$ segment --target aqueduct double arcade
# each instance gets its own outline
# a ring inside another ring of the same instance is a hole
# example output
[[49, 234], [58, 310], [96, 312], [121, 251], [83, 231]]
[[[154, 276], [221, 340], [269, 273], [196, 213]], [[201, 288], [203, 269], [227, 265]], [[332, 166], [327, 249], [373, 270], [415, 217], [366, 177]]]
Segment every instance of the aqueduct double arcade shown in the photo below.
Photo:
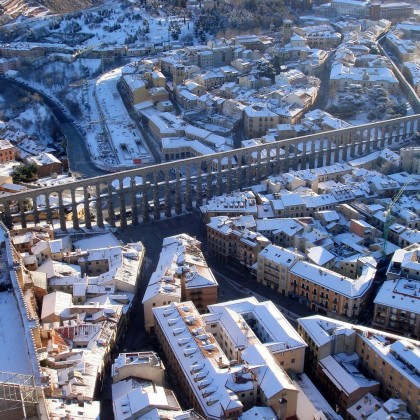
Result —
[[5, 224], [10, 228], [14, 222], [26, 227], [28, 222], [34, 222], [59, 220], [61, 230], [66, 230], [69, 224], [78, 229], [81, 223], [79, 218], [83, 217], [86, 229], [92, 228], [92, 214], [96, 218], [95, 223], [102, 228], [106, 220], [114, 227], [118, 218], [121, 227], [160, 219], [162, 210], [166, 217], [192, 211], [193, 205], [202, 206], [203, 200], [257, 183], [266, 176], [283, 173], [293, 169], [307, 169], [325, 166], [359, 157], [392, 145], [402, 144], [413, 136], [419, 129], [420, 114], [390, 120], [269, 143], [256, 146], [156, 165], [53, 186], [29, 190], [0, 199]]

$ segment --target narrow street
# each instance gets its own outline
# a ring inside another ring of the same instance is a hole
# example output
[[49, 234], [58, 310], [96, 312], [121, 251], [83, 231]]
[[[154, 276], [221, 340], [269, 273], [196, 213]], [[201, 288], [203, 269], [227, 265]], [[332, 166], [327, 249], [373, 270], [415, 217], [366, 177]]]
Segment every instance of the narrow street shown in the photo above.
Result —
[[335, 50], [329, 52], [329, 55], [320, 74], [317, 76], [320, 80], [321, 84], [320, 83], [320, 88], [316, 99], [312, 108], [313, 109], [318, 109], [325, 110], [327, 105], [329, 96], [328, 94], [331, 65], [335, 52]]

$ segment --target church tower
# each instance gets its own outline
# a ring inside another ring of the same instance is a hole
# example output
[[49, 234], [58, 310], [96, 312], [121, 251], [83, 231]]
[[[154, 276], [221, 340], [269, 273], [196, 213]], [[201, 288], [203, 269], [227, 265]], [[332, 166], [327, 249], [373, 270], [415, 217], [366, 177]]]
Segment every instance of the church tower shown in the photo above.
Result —
[[283, 23], [283, 46], [289, 43], [292, 35], [292, 21], [288, 19], [285, 19]]

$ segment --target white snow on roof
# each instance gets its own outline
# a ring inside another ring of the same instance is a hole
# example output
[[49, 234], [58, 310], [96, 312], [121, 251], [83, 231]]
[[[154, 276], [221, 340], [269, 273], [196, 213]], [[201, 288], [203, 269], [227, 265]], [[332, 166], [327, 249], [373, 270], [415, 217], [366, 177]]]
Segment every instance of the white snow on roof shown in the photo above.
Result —
[[74, 248], [82, 250], [80, 251], [85, 251], [97, 248], [104, 248], [110, 246], [121, 246], [121, 242], [111, 233], [107, 233], [102, 235], [93, 236], [89, 238], [82, 239], [74, 242]]
[[377, 304], [387, 306], [405, 311], [409, 311], [411, 313], [420, 314], [420, 281], [401, 278], [402, 279], [385, 281], [382, 285], [375, 298], [374, 303]]
[[370, 266], [364, 266], [360, 277], [355, 280], [327, 269], [305, 261], [299, 261], [291, 268], [290, 273], [314, 283], [325, 287], [340, 294], [352, 298], [362, 297], [369, 290], [376, 272], [376, 269]]
[[378, 410], [378, 408], [382, 406], [382, 402], [375, 397], [370, 393], [368, 393], [353, 405], [346, 410], [353, 418], [358, 419], [364, 419], [369, 417], [370, 415]]
[[320, 246], [315, 246], [317, 247], [312, 247], [307, 250], [307, 255], [310, 261], [320, 266], [322, 266], [326, 264], [335, 258], [335, 255], [331, 253], [327, 250]]
[[196, 153], [200, 156], [202, 156], [214, 153], [214, 150], [207, 146], [203, 144], [198, 140], [191, 140], [184, 137], [165, 137], [161, 139], [162, 149], [170, 151], [172, 149], [177, 150], [180, 148], [190, 148]]
[[287, 267], [291, 267], [301, 256], [297, 253], [276, 245], [269, 245], [260, 252], [259, 256], [263, 257], [268, 260], [275, 262], [276, 264], [280, 264]]
[[[247, 298], [220, 303], [208, 306], [209, 314], [218, 314], [219, 322], [223, 324], [227, 332], [231, 337], [232, 341], [238, 346], [243, 345], [247, 345], [261, 341], [249, 329], [245, 331], [241, 328], [243, 323], [247, 323], [246, 319], [252, 318], [259, 324], [263, 326], [268, 337], [262, 343], [276, 351], [288, 349], [306, 347], [306, 344], [296, 331], [277, 308], [271, 301], [260, 302], [254, 297]], [[206, 322], [206, 314], [202, 317]], [[239, 318], [242, 322], [238, 323]]]
[[43, 320], [47, 317], [53, 314], [59, 316], [60, 316], [72, 306], [72, 294], [66, 293], [60, 291], [56, 291], [47, 295], [43, 297], [42, 307], [41, 320]]
[[278, 417], [277, 417], [275, 413], [271, 407], [265, 407], [255, 406], [250, 409], [244, 412], [239, 418], [239, 420], [277, 420]]
[[185, 289], [212, 287], [217, 286], [217, 282], [212, 272], [208, 266], [200, 249], [200, 242], [193, 238], [185, 234], [181, 234], [170, 237], [164, 238], [160, 255], [156, 270], [151, 277], [142, 300], [143, 303], [153, 298], [159, 294], [164, 294], [181, 300], [181, 284], [183, 281]]
[[342, 322], [335, 322], [334, 319], [316, 315], [298, 319], [298, 323], [301, 324], [304, 329], [309, 335], [317, 345], [319, 347], [331, 342], [334, 340], [333, 336], [339, 334], [343, 334], [350, 335], [355, 333], [351, 324]]
[[[235, 385], [233, 376], [242, 371], [242, 366], [235, 366], [229, 371], [218, 362], [220, 357], [225, 366], [230, 366], [227, 358], [211, 334], [206, 334], [207, 342], [214, 344], [214, 348], [208, 352], [204, 349], [201, 340], [195, 338], [199, 332], [205, 333], [204, 326], [197, 311], [190, 301], [180, 304], [172, 304], [165, 307], [153, 308], [154, 316], [166, 339], [170, 344], [173, 354], [184, 373], [192, 391], [206, 417], [222, 418], [223, 409], [242, 408], [242, 404], [234, 393], [226, 387], [228, 381], [236, 390], [249, 390], [249, 383]], [[169, 309], [173, 309], [172, 318], [182, 318], [178, 323], [172, 324], [165, 315]], [[195, 320], [192, 326], [188, 326], [184, 320], [188, 316], [194, 316]], [[183, 343], [192, 342], [188, 348]], [[211, 382], [211, 388], [203, 381]], [[196, 375], [201, 373], [200, 380]], [[208, 393], [205, 391], [210, 388]]]
[[46, 273], [48, 279], [56, 277], [70, 277], [68, 276], [80, 277], [81, 270], [80, 266], [61, 262], [57, 261], [54, 261], [49, 258], [41, 265], [35, 270], [37, 272]]
[[353, 364], [340, 360], [340, 354], [335, 355], [330, 355], [324, 358], [319, 361], [320, 366], [325, 375], [334, 383], [336, 387], [347, 395], [349, 395], [361, 389], [369, 389], [369, 388], [379, 384], [379, 382], [371, 379], [367, 379]]
[[401, 375], [405, 377], [408, 381], [412, 383], [418, 388], [420, 388], [420, 347], [418, 342], [410, 341], [403, 339], [398, 340], [391, 344], [387, 339], [385, 333], [382, 336], [378, 331], [377, 333], [368, 335], [368, 337], [363, 337], [363, 340], [378, 353]]
[[248, 347], [242, 352], [241, 357], [242, 360], [252, 366], [258, 366], [253, 370], [257, 375], [257, 381], [267, 399], [268, 399], [281, 392], [286, 389], [297, 391], [295, 386], [285, 371], [280, 366], [278, 363], [270, 363], [269, 361], [273, 358], [269, 350], [261, 344], [257, 343]]
[[45, 401], [50, 414], [54, 414], [53, 418], [65, 418], [67, 417], [76, 419], [77, 418], [82, 418], [85, 420], [100, 420], [100, 401], [90, 401], [84, 403], [83, 407], [80, 407], [79, 404], [68, 404], [67, 400], [59, 398], [46, 398]]
[[[171, 393], [167, 392], [163, 387], [154, 385], [150, 382], [145, 382], [140, 386], [133, 387], [121, 396], [113, 399], [114, 413], [116, 420], [123, 420], [131, 417], [135, 418], [146, 410], [156, 407], [163, 408], [180, 408], [178, 407], [174, 407], [175, 401]], [[113, 394], [114, 392], [114, 386], [120, 384], [113, 384]]]

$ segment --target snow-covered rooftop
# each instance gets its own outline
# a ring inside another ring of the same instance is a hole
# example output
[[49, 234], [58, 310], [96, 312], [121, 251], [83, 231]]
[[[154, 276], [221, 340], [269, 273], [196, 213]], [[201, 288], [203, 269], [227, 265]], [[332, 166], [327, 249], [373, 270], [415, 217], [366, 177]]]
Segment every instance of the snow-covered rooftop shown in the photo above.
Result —
[[376, 272], [376, 269], [370, 266], [364, 266], [361, 276], [355, 280], [327, 269], [305, 261], [299, 261], [290, 269], [290, 274], [292, 274], [308, 280], [350, 298], [357, 298], [362, 296], [369, 290]]
[[407, 311], [414, 314], [420, 314], [420, 281], [402, 278], [398, 280], [393, 280], [385, 281], [380, 288], [374, 300], [374, 304], [382, 305], [398, 309], [402, 311]]

